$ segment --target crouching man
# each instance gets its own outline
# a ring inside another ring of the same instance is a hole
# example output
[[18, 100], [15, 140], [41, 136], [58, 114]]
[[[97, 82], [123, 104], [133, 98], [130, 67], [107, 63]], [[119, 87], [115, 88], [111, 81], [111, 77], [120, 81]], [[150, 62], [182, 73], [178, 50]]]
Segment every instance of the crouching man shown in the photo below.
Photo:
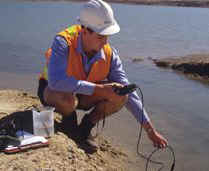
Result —
[[[130, 94], [125, 96], [119, 96], [114, 91], [114, 87], [122, 87], [125, 85], [129, 84], [118, 53], [108, 42], [108, 37], [120, 31], [120, 27], [114, 17], [113, 11], [109, 4], [101, 0], [91, 0], [83, 5], [80, 14], [79, 20], [80, 24], [71, 26], [60, 32], [56, 35], [51, 48], [46, 53], [46, 65], [43, 72], [40, 77], [38, 94], [42, 103], [45, 105], [50, 105], [55, 107], [56, 109], [63, 117], [62, 123], [70, 127], [78, 128], [79, 139], [88, 146], [91, 150], [96, 150], [98, 146], [91, 138], [91, 131], [95, 124], [100, 120], [117, 112], [125, 105], [143, 126], [153, 144], [159, 147], [165, 147], [167, 144], [167, 140], [160, 135], [154, 128], [145, 110], [143, 113], [141, 102], [136, 92]], [[90, 113], [84, 115], [79, 126], [77, 126], [77, 120], [76, 109], [80, 109], [87, 110], [92, 109]]]

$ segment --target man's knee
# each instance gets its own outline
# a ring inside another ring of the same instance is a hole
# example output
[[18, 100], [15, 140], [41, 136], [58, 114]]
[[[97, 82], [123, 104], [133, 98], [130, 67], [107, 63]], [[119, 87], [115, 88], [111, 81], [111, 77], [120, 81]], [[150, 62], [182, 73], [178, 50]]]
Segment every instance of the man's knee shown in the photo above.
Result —
[[126, 96], [121, 96], [121, 98], [116, 101], [111, 101], [114, 112], [116, 112], [120, 110], [121, 108], [122, 110], [122, 108], [126, 103], [128, 99], [128, 95], [124, 95]]
[[81, 110], [87, 111], [91, 109], [93, 107], [97, 105], [95, 104], [99, 104], [97, 103], [103, 100], [103, 98], [96, 96], [92, 96], [77, 94], [78, 99], [79, 103], [78, 105], [78, 109], [83, 109]]
[[117, 101], [107, 100], [102, 101], [100, 102], [98, 108], [97, 106], [97, 111], [98, 109], [101, 113], [105, 113], [106, 116], [107, 114], [107, 116], [115, 113], [121, 110], [126, 103], [128, 98], [128, 96], [121, 96]]
[[47, 87], [44, 92], [44, 100], [50, 105], [54, 106], [58, 112], [63, 113], [61, 114], [67, 115], [74, 111], [77, 107], [78, 103], [78, 100], [76, 96], [71, 93], [56, 91], [52, 90], [48, 87]]
[[79, 102], [78, 107], [79, 109], [86, 110], [86, 111], [89, 110], [93, 107], [97, 106], [99, 104], [103, 106], [103, 105], [105, 106], [105, 110], [112, 111], [118, 111], [126, 104], [128, 97], [128, 95], [124, 96], [122, 96], [116, 100], [114, 101], [102, 98], [103, 97], [95, 96], [90, 96], [82, 95], [78, 95]]

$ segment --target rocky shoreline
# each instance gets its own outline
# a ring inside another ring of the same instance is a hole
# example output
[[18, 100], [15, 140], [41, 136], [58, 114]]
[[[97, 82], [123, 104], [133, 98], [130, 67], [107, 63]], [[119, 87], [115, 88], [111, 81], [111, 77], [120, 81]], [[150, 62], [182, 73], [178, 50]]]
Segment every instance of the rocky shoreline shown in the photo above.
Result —
[[195, 55], [190, 55], [182, 57], [172, 57], [160, 59], [152, 59], [152, 60], [156, 65], [156, 66], [164, 68], [169, 68], [184, 74], [188, 77], [192, 79], [198, 80], [202, 82], [209, 83], [209, 54], [193, 54]]

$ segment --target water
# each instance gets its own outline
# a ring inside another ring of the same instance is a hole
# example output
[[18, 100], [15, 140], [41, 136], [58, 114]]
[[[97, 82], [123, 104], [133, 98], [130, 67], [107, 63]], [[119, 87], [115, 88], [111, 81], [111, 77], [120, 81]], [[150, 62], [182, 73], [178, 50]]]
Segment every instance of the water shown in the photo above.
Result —
[[[208, 100], [208, 96], [209, 92], [208, 85], [203, 85], [195, 81], [189, 80], [182, 75], [178, 75], [171, 70], [160, 69], [154, 66], [148, 59], [148, 57], [161, 58], [167, 56], [181, 56], [196, 53], [209, 53], [208, 46], [209, 42], [208, 35], [208, 23], [209, 13], [208, 9], [198, 8], [186, 8], [164, 7], [144, 6], [112, 4], [121, 27], [121, 32], [111, 38], [111, 43], [118, 48], [130, 81], [137, 83], [141, 87], [144, 94], [145, 101], [145, 105], [155, 126], [163, 135], [167, 137], [170, 143], [175, 149], [177, 161], [176, 166], [176, 170], [181, 171], [188, 171], [193, 170], [204, 171], [209, 170], [209, 166], [208, 162], [209, 152], [208, 146], [209, 142], [208, 129], [209, 131]], [[34, 2], [0, 1], [0, 19], [1, 23], [0, 32], [0, 58], [2, 62], [0, 64], [0, 77], [3, 81], [0, 84], [0, 88], [14, 88], [28, 90], [35, 93], [37, 86], [37, 82], [38, 74], [44, 62], [44, 51], [50, 46], [55, 34], [63, 28], [70, 24], [76, 23], [77, 12], [80, 8], [80, 3], [66, 2]], [[130, 113], [123, 111], [109, 119], [106, 126], [105, 135], [111, 137], [115, 143], [120, 143], [133, 153], [135, 153], [136, 142], [138, 131], [138, 125]], [[141, 151], [148, 153], [152, 149], [150, 144], [144, 135]], [[143, 168], [141, 161], [140, 164], [134, 163], [130, 166], [131, 170], [138, 170], [134, 168]], [[144, 57], [144, 61], [137, 63], [131, 62], [134, 57]]]

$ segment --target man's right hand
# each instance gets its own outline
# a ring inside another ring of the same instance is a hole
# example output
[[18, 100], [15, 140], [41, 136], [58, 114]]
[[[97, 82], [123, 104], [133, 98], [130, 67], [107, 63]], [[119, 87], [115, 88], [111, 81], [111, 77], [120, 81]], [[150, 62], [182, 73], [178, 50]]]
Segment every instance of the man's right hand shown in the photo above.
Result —
[[96, 84], [96, 85], [94, 93], [95, 95], [104, 97], [104, 99], [106, 99], [110, 101], [115, 101], [120, 100], [125, 97], [121, 96], [120, 96], [115, 93], [114, 90], [115, 87], [123, 87], [123, 85], [119, 83], [115, 83], [116, 82], [112, 83], [98, 84]]

